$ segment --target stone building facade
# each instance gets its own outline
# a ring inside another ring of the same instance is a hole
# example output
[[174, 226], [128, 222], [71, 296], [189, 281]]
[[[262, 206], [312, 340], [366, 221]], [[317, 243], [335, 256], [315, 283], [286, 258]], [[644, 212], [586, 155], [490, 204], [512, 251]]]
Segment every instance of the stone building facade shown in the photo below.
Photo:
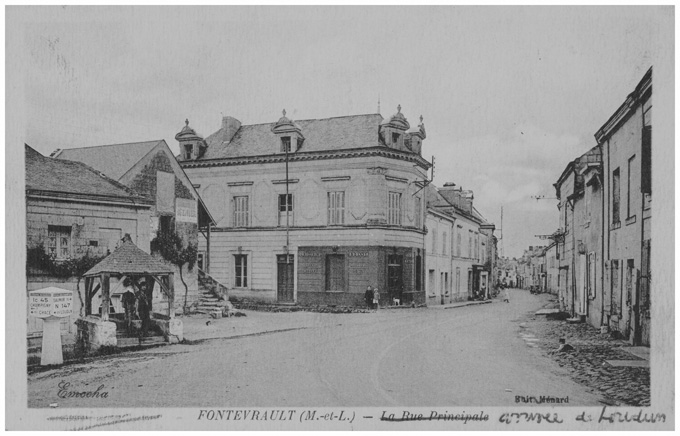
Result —
[[650, 264], [652, 201], [651, 171], [652, 135], [652, 69], [650, 68], [636, 87], [617, 110], [595, 135], [602, 154], [602, 172], [604, 183], [604, 214], [603, 221], [605, 259], [604, 268], [603, 323], [634, 344], [649, 345], [651, 317], [650, 308], [652, 294]]
[[200, 247], [209, 257], [211, 275], [230, 289], [230, 295], [283, 303], [349, 305], [363, 305], [366, 286], [378, 287], [383, 305], [399, 300], [401, 304], [424, 303], [423, 269], [425, 258], [423, 239], [425, 221], [423, 185], [430, 164], [421, 156], [422, 142], [426, 136], [423, 122], [413, 128], [399, 109], [387, 120], [376, 114], [294, 121], [283, 115], [277, 122], [245, 126], [232, 117], [224, 117], [221, 128], [205, 139], [178, 139], [181, 151], [180, 164], [195, 184], [217, 223], [209, 239], [199, 239]]
[[495, 226], [487, 222], [473, 206], [473, 191], [466, 191], [452, 183], [446, 183], [441, 189], [430, 185], [425, 189], [427, 196], [427, 224], [428, 234], [425, 239], [427, 256], [426, 271], [427, 305], [437, 305], [466, 300], [473, 298], [488, 297], [494, 283], [496, 263], [496, 239], [493, 233]]
[[[132, 240], [141, 247], [149, 248], [150, 234], [148, 225], [151, 214], [152, 202], [138, 195], [125, 186], [101, 174], [94, 169], [79, 162], [53, 159], [42, 155], [27, 145], [25, 149], [26, 181], [26, 212], [27, 250], [35, 249], [40, 246], [58, 262], [85, 256], [103, 256], [114, 250], [121, 233], [130, 235]], [[80, 312], [82, 299], [78, 297], [78, 283], [76, 279], [56, 278], [35, 264], [27, 266], [27, 292], [52, 286], [74, 291], [74, 309], [72, 317], [62, 320], [62, 331], [74, 334], [74, 323]], [[27, 316], [29, 336], [42, 334], [42, 320]]]
[[[182, 237], [185, 244], [198, 244], [199, 225], [205, 228], [211, 219], [197, 192], [180, 166], [164, 140], [57, 150], [51, 155], [57, 159], [78, 161], [88, 165], [129, 188], [143, 197], [151, 201], [151, 215], [147, 225], [150, 240], [154, 239], [159, 231], [175, 229]], [[180, 276], [179, 271], [174, 275], [175, 287], [182, 296], [175, 299], [175, 304], [178, 309], [184, 304], [184, 281], [188, 287], [188, 305], [199, 300], [197, 267], [190, 270], [185, 265]], [[160, 289], [154, 289], [154, 303], [160, 304], [159, 311], [165, 302]], [[189, 127], [187, 122], [185, 128], [181, 133], [189, 137], [196, 135]], [[119, 228], [111, 230], [118, 233], [117, 241], [126, 233]], [[149, 246], [138, 245], [145, 251], [149, 252]]]
[[634, 344], [649, 345], [651, 290], [650, 258], [651, 236], [651, 177], [652, 69], [650, 68], [632, 93], [595, 135], [598, 144], [583, 155], [568, 164], [555, 185], [559, 201], [560, 227], [551, 237], [556, 243], [559, 264], [558, 289], [562, 309], [596, 326], [610, 329]]

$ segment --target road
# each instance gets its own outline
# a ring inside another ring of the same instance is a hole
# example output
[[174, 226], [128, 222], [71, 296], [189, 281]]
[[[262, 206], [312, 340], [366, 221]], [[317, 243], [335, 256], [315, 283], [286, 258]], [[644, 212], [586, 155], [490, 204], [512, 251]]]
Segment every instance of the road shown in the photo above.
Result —
[[[213, 339], [191, 345], [182, 344], [141, 351], [28, 375], [29, 407], [47, 407], [55, 402], [60, 407], [123, 407], [334, 406], [502, 406], [515, 404], [515, 396], [539, 396], [569, 397], [569, 405], [600, 405], [598, 397], [572, 381], [559, 366], [530, 346], [521, 335], [520, 323], [525, 315], [541, 307], [546, 300], [519, 290], [510, 290], [510, 304], [497, 300], [489, 304], [450, 309], [424, 309], [386, 310], [365, 314], [257, 313], [261, 322], [271, 324], [270, 330], [281, 330], [278, 325], [297, 316], [306, 321], [297, 329], [228, 339]], [[59, 383], [69, 383], [67, 391], [95, 391], [102, 386], [96, 398], [59, 398]], [[219, 321], [225, 323], [238, 322], [238, 317]]]

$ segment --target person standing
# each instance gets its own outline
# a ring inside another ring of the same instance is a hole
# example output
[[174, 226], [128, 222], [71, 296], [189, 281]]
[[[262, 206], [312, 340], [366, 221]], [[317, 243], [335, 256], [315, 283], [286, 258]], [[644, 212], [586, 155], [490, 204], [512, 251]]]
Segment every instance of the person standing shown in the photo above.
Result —
[[365, 292], [365, 300], [366, 304], [369, 309], [372, 308], [373, 302], [373, 290], [372, 288], [369, 284]]
[[125, 321], [127, 334], [130, 335], [132, 330], [132, 320], [135, 309], [136, 297], [135, 298], [134, 288], [132, 285], [132, 280], [129, 278], [125, 278], [123, 284], [125, 288], [125, 291], [122, 295], [122, 303], [124, 308], [125, 314]]
[[377, 287], [373, 289], [373, 304], [376, 311], [379, 309], [379, 298], [380, 298], [378, 289]]
[[148, 301], [148, 297], [146, 293], [146, 283], [141, 283], [139, 291], [137, 294], [137, 311], [139, 316], [141, 320], [141, 328], [139, 334], [139, 343], [141, 344], [143, 339], [146, 335], [150, 322], [150, 305]]

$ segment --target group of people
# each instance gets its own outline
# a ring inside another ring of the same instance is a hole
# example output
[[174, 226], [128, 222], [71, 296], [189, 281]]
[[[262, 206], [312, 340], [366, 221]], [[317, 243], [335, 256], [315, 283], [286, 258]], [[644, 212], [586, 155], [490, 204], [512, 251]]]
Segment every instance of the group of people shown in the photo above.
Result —
[[133, 319], [141, 320], [141, 327], [138, 332], [140, 344], [147, 332], [150, 324], [151, 314], [151, 307], [150, 296], [148, 295], [147, 284], [143, 282], [136, 286], [132, 279], [126, 278], [123, 283], [125, 291], [122, 296], [122, 302], [125, 312], [125, 321], [128, 334], [132, 334], [132, 323]]
[[369, 285], [365, 293], [365, 299], [367, 307], [377, 310], [379, 307], [379, 292], [377, 287], [373, 288]]

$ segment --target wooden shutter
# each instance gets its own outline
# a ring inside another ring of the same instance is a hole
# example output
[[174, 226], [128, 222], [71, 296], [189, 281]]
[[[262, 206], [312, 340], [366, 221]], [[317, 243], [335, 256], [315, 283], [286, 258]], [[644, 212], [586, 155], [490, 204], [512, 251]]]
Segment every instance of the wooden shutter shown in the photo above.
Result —
[[652, 156], [652, 126], [644, 126], [642, 132], [641, 166], [641, 193], [651, 194], [652, 190], [652, 166], [651, 162]]

